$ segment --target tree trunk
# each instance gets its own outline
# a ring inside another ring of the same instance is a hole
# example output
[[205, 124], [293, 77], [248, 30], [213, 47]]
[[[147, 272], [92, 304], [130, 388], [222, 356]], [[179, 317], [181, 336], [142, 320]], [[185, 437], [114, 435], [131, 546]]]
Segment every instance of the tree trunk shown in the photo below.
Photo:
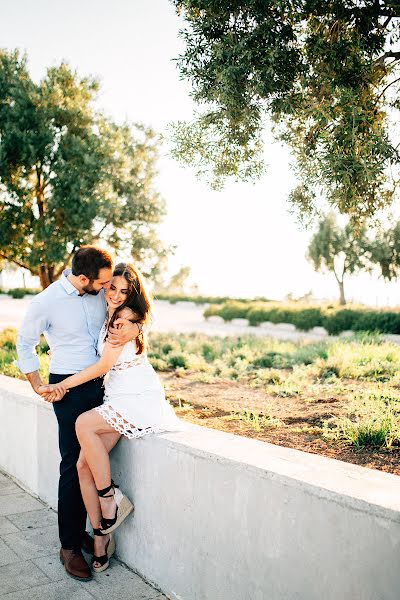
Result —
[[50, 285], [51, 281], [50, 279], [48, 270], [47, 265], [40, 265], [39, 270], [39, 272], [40, 282], [43, 289], [47, 288]]
[[344, 292], [344, 285], [343, 280], [338, 282], [340, 293], [340, 305], [346, 305], [346, 302]]

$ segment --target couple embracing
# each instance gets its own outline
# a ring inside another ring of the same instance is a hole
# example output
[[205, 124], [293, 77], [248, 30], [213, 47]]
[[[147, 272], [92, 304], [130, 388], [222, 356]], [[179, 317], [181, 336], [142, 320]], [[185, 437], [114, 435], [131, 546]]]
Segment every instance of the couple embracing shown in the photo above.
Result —
[[[92, 554], [92, 568], [96, 573], [105, 570], [116, 547], [112, 533], [133, 510], [133, 504], [118, 488], [111, 478], [109, 453], [122, 436], [131, 439], [158, 432], [180, 430], [183, 426], [166, 400], [163, 388], [146, 355], [146, 328], [149, 324], [151, 305], [141, 275], [131, 263], [121, 263], [114, 266], [109, 252], [94, 246], [84, 246], [77, 251], [72, 260], [72, 270], [65, 270], [60, 279], [35, 297], [29, 307], [18, 336], [18, 364], [36, 392], [46, 401], [52, 403], [59, 427], [59, 445], [61, 457], [58, 502], [58, 521], [61, 546], [60, 559], [69, 575], [82, 581], [91, 579], [91, 570], [82, 553], [82, 548]], [[39, 361], [35, 348], [43, 332], [48, 342], [51, 353], [49, 383], [42, 383], [39, 372]], [[94, 539], [85, 531], [87, 513], [93, 529]]]

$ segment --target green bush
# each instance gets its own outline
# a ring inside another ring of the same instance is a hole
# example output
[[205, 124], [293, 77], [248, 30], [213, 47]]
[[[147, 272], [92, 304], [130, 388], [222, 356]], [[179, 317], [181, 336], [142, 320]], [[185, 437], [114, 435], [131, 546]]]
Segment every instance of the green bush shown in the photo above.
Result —
[[186, 355], [181, 353], [182, 354], [176, 353], [170, 353], [172, 354], [167, 355], [167, 363], [169, 367], [173, 369], [180, 368], [187, 369], [188, 367], [188, 360]]
[[9, 295], [16, 299], [20, 299], [24, 297], [26, 295], [33, 295], [38, 294], [41, 290], [34, 288], [13, 288], [8, 291]]
[[5, 328], [0, 334], [0, 348], [7, 350], [15, 350], [16, 348], [17, 331], [12, 328]]
[[286, 353], [283, 353], [271, 351], [253, 360], [253, 368], [288, 368], [292, 366], [293, 361], [290, 355]]
[[20, 288], [16, 288], [14, 289], [9, 291], [9, 295], [13, 298], [16, 299], [20, 299], [24, 297], [26, 295], [24, 290]]
[[222, 297], [218, 296], [192, 296], [177, 294], [155, 294], [154, 296], [156, 300], [162, 300], [170, 302], [172, 304], [179, 302], [192, 302], [196, 304], [223, 304], [230, 301], [235, 301], [243, 303], [249, 303], [262, 300], [262, 301], [266, 302], [270, 301], [266, 298], [255, 298], [251, 299], [247, 298], [232, 298], [225, 296]]
[[247, 318], [248, 308], [248, 303], [244, 302], [230, 301], [222, 305], [219, 314], [225, 321], [230, 321], [235, 318]]
[[229, 302], [221, 305], [215, 304], [208, 307], [204, 313], [205, 318], [213, 315], [222, 317], [226, 321], [230, 321], [235, 318], [247, 318], [251, 326], [256, 326], [263, 322], [282, 323], [289, 323], [294, 325], [298, 330], [307, 331], [316, 326], [323, 326], [330, 335], [337, 335], [344, 330], [351, 330], [355, 332], [364, 332], [400, 334], [400, 311], [370, 310], [363, 308], [336, 308], [330, 305], [312, 307], [304, 305], [258, 302]]

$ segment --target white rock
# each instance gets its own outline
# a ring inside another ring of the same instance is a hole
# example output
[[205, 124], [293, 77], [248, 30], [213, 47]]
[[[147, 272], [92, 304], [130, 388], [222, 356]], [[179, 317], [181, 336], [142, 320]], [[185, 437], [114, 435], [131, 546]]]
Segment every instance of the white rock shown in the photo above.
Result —
[[211, 323], [216, 323], [218, 324], [225, 323], [224, 319], [222, 317], [215, 315], [207, 318], [207, 321]]
[[234, 325], [245, 326], [249, 326], [249, 322], [248, 319], [242, 318], [234, 318], [236, 319], [232, 319], [231, 322]]
[[398, 334], [385, 334], [384, 337], [385, 340], [398, 344], [400, 344], [400, 335]]
[[294, 324], [284, 323], [278, 323], [276, 326], [277, 328], [282, 330], [285, 331], [296, 331], [296, 328]]
[[339, 333], [339, 337], [343, 338], [347, 338], [353, 336], [354, 334], [355, 333], [351, 330], [345, 330]]
[[310, 331], [315, 334], [320, 335], [327, 336], [328, 334], [327, 330], [323, 327], [318, 326], [314, 326]]

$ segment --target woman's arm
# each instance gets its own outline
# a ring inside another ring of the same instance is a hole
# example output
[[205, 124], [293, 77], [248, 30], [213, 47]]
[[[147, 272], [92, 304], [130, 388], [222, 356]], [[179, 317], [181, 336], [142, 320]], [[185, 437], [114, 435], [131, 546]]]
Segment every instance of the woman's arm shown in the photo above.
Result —
[[56, 400], [61, 400], [65, 393], [69, 389], [106, 374], [110, 370], [117, 360], [122, 351], [123, 346], [114, 347], [106, 341], [101, 357], [98, 362], [91, 365], [80, 372], [68, 377], [60, 382], [61, 383], [42, 385], [39, 389], [41, 393], [47, 393], [59, 390], [62, 394], [62, 396]]
[[77, 386], [88, 381], [104, 375], [111, 369], [117, 360], [123, 349], [123, 346], [114, 347], [106, 341], [102, 354], [98, 362], [91, 365], [80, 372], [73, 375], [63, 380], [61, 384], [67, 389]]

